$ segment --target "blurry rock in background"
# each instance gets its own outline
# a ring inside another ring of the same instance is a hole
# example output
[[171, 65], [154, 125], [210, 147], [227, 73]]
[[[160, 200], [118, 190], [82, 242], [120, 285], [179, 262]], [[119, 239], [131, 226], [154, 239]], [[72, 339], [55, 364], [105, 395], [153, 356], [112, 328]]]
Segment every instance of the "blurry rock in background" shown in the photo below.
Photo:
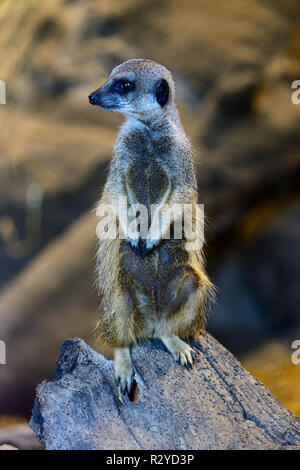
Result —
[[52, 242], [3, 288], [0, 298], [0, 316], [1, 334], [7, 344], [7, 364], [1, 368], [1, 384], [5, 384], [0, 389], [0, 412], [8, 414], [8, 410], [22, 415], [34, 398], [34, 387], [26, 385], [41, 381], [41, 373], [50, 378], [53, 374], [61, 343], [68, 337], [81, 336], [93, 345], [93, 334], [97, 309], [95, 290], [93, 286], [93, 264], [95, 241], [95, 217], [91, 214], [86, 214]]
[[[243, 365], [249, 372], [256, 375], [265, 386], [271, 390], [275, 397], [279, 397], [281, 402], [294, 413], [300, 417], [299, 383], [300, 383], [299, 365], [293, 364], [291, 360], [291, 344], [280, 342], [271, 341], [258, 350], [256, 350], [244, 358]], [[298, 329], [298, 339], [300, 336], [300, 332]]]
[[300, 231], [300, 107], [291, 103], [292, 81], [300, 78], [300, 6], [298, 0], [234, 0], [230, 2], [189, 0], [188, 9], [184, 1], [93, 0], [71, 1], [3, 0], [0, 7], [0, 79], [7, 83], [7, 104], [0, 106], [1, 131], [0, 152], [0, 338], [7, 341], [7, 365], [0, 367], [0, 413], [29, 416], [35, 385], [46, 377], [52, 377], [61, 342], [67, 337], [81, 336], [92, 345], [93, 327], [97, 320], [98, 303], [93, 285], [93, 267], [95, 214], [91, 211], [100, 195], [121, 116], [88, 106], [87, 95], [105, 80], [112, 67], [131, 57], [147, 57], [165, 64], [175, 74], [183, 122], [196, 150], [199, 179], [199, 202], [204, 203], [208, 222], [207, 237], [208, 270], [218, 289], [217, 302], [208, 320], [208, 330], [243, 360], [244, 364], [288, 407], [299, 414], [300, 368], [289, 363], [291, 340], [300, 339], [299, 291], [300, 263], [299, 235]]
[[10, 418], [5, 416], [0, 419], [0, 450], [41, 450], [45, 447], [38, 442], [34, 433], [27, 422], [18, 418]]

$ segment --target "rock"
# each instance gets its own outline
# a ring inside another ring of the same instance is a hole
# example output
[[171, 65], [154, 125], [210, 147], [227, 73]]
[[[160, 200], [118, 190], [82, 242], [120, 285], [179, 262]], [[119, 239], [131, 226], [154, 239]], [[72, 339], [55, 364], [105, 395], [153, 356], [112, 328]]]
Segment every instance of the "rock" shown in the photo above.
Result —
[[2, 444], [4, 445], [0, 445], [0, 450], [19, 450], [13, 446], [6, 444]]
[[31, 428], [26, 424], [20, 424], [18, 425], [9, 426], [6, 428], [0, 429], [0, 450], [38, 450], [43, 449], [43, 445], [38, 442]]
[[51, 382], [44, 381], [38, 388], [30, 425], [34, 430], [38, 439], [48, 449], [109, 449], [113, 450], [162, 449], [300, 449], [300, 420], [275, 399], [266, 388], [247, 372], [229, 352], [207, 333], [203, 332], [194, 345], [196, 349], [196, 361], [192, 370], [184, 369], [173, 360], [158, 340], [144, 342], [133, 348], [132, 354], [138, 389], [137, 401], [131, 402], [126, 398], [123, 406], [118, 399], [117, 389], [114, 383], [112, 363], [91, 349], [80, 339], [68, 340], [63, 344], [57, 365], [56, 378]]

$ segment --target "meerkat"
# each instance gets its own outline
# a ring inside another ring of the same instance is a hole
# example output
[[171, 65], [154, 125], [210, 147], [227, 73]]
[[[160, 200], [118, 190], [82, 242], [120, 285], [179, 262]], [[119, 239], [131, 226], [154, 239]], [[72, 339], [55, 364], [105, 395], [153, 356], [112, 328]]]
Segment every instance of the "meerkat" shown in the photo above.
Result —
[[[110, 345], [114, 351], [114, 371], [121, 401], [121, 394], [131, 391], [134, 373], [130, 352], [131, 345], [139, 340], [149, 338], [159, 338], [176, 361], [187, 367], [192, 366], [194, 359], [193, 349], [188, 342], [204, 324], [205, 306], [214, 288], [205, 271], [202, 248], [187, 249], [187, 240], [183, 231], [182, 239], [163, 237], [175, 220], [160, 221], [158, 233], [154, 236], [149, 232], [144, 236], [128, 236], [128, 214], [119, 213], [117, 218], [119, 236], [99, 240], [97, 256], [97, 283], [102, 299], [102, 308], [97, 330], [100, 340]], [[129, 204], [144, 204], [154, 221], [163, 205], [197, 204], [198, 194], [192, 147], [181, 123], [176, 103], [175, 85], [171, 73], [163, 66], [148, 59], [133, 59], [125, 62], [114, 68], [105, 84], [89, 95], [90, 103], [111, 111], [119, 112], [125, 115], [126, 119], [119, 132], [107, 179], [98, 207], [117, 207], [121, 197], [125, 197]], [[151, 212], [151, 204], [157, 211]]]

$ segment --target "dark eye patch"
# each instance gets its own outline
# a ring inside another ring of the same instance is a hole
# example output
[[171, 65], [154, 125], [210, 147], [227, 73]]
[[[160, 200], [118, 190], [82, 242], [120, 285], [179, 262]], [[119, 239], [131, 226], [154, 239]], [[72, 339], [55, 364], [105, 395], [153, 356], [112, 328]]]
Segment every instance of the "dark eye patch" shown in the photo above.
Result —
[[129, 80], [125, 79], [119, 79], [114, 82], [111, 87], [111, 91], [115, 92], [121, 95], [124, 95], [133, 90], [134, 90], [135, 86], [135, 83]]

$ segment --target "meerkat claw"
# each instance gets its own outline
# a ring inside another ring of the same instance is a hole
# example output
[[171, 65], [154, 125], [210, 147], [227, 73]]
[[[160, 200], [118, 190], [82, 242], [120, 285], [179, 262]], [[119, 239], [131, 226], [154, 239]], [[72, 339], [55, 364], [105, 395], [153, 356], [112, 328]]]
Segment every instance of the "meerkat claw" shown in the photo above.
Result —
[[192, 348], [185, 342], [178, 337], [174, 335], [170, 337], [165, 337], [161, 338], [166, 347], [178, 363], [179, 362], [182, 366], [189, 368], [193, 366], [194, 360], [194, 352]]
[[118, 397], [120, 401], [123, 405], [125, 404], [122, 396], [122, 388], [120, 383], [118, 386]]
[[121, 402], [123, 403], [122, 395], [122, 393], [125, 395], [130, 393], [133, 383], [134, 371], [132, 365], [129, 348], [123, 347], [125, 348], [116, 348], [114, 354], [114, 362], [115, 380], [118, 386], [118, 395]]
[[185, 351], [180, 353], [178, 362], [183, 366], [187, 367], [188, 368], [193, 366], [193, 361], [194, 363], [193, 357], [190, 351], [189, 350], [185, 350]]
[[179, 356], [179, 361], [182, 366], [187, 366], [187, 359], [184, 353], [180, 353]]
[[118, 385], [118, 389], [119, 389], [122, 391], [123, 395], [128, 394], [130, 393], [132, 388], [133, 382], [133, 374], [132, 376], [125, 378], [121, 378], [119, 375], [116, 380], [116, 381]]
[[192, 367], [194, 362], [194, 355], [193, 350], [189, 350], [185, 352], [187, 359], [187, 361], [190, 367]]
[[129, 381], [125, 383], [120, 377], [117, 378], [118, 388], [118, 397], [120, 401], [123, 405], [125, 404], [123, 398], [126, 394], [129, 395], [131, 391], [132, 387], [132, 385]]

